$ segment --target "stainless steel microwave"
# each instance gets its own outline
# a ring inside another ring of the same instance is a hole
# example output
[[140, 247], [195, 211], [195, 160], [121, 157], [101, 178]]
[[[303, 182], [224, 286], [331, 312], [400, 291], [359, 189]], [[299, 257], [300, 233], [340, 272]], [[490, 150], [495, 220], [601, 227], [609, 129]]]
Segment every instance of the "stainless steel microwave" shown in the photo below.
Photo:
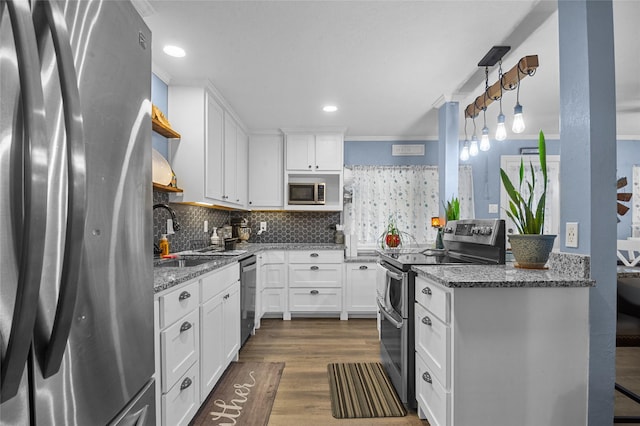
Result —
[[325, 195], [326, 183], [289, 183], [288, 190], [288, 204], [293, 205], [321, 205], [325, 204]]

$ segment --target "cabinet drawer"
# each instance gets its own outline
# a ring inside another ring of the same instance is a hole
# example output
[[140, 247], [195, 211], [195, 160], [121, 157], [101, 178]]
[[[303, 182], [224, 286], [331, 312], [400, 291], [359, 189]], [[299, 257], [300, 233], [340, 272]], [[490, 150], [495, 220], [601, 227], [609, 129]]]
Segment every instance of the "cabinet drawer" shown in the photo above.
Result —
[[423, 357], [426, 364], [429, 369], [445, 387], [445, 389], [450, 389], [450, 366], [451, 328], [437, 318], [419, 304], [415, 304], [415, 344], [416, 350]]
[[289, 310], [292, 312], [340, 312], [342, 309], [342, 296], [340, 288], [290, 288], [289, 293]]
[[225, 289], [230, 285], [240, 279], [239, 264], [234, 263], [217, 270], [214, 272], [201, 278], [202, 290], [202, 301], [204, 302], [223, 291]]
[[161, 329], [171, 324], [189, 312], [197, 308], [200, 302], [199, 291], [199, 282], [195, 281], [179, 289], [171, 292], [158, 298], [160, 311], [160, 327]]
[[199, 331], [198, 310], [194, 310], [186, 316], [160, 333], [160, 342], [162, 373], [162, 391], [163, 393], [172, 387], [175, 383], [189, 368], [198, 358], [198, 341]]
[[431, 426], [450, 426], [451, 393], [447, 392], [438, 380], [427, 367], [424, 361], [420, 355], [416, 352], [416, 363], [415, 367], [416, 373], [416, 398], [418, 405], [426, 415], [428, 421]]
[[422, 305], [446, 324], [450, 324], [450, 293], [437, 284], [428, 281], [421, 277], [416, 277], [415, 286], [415, 300]]
[[199, 379], [198, 375], [199, 369], [199, 365], [197, 361], [179, 379], [175, 385], [165, 394], [162, 395], [162, 426], [175, 426], [188, 425], [199, 408]]
[[296, 250], [294, 251], [289, 251], [289, 263], [342, 263], [344, 256], [344, 250]]
[[269, 250], [261, 253], [260, 255], [262, 259], [262, 264], [276, 264], [285, 263], [285, 252], [280, 250]]
[[289, 283], [290, 287], [340, 287], [342, 284], [342, 265], [330, 264], [295, 264], [289, 266]]

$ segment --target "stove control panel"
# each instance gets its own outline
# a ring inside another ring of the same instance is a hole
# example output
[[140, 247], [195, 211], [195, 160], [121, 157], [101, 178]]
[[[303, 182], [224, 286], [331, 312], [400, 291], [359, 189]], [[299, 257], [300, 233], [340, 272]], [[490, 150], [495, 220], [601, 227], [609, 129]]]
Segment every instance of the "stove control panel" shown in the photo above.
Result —
[[444, 229], [444, 241], [469, 242], [476, 244], [491, 245], [495, 245], [496, 241], [501, 229], [504, 229], [504, 221], [497, 219], [471, 219], [467, 220], [448, 221]]

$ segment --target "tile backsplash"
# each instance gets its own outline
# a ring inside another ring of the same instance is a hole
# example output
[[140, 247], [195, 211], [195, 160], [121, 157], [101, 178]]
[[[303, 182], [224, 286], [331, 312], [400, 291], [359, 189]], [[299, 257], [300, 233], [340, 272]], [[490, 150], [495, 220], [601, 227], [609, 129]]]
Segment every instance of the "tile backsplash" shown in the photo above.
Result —
[[[334, 243], [335, 231], [335, 225], [341, 222], [341, 212], [295, 212], [273, 211], [240, 212], [220, 210], [203, 207], [173, 203], [169, 203], [168, 193], [153, 191], [153, 204], [162, 203], [167, 204], [174, 210], [181, 229], [168, 237], [172, 252], [181, 251], [201, 247], [207, 244], [213, 227], [219, 227], [230, 222], [231, 218], [246, 218], [252, 231], [249, 242], [270, 243], [290, 242], [295, 243]], [[172, 217], [165, 209], [159, 208], [153, 211], [154, 243], [158, 241], [161, 235], [166, 232], [166, 221]], [[257, 236], [260, 222], [267, 222], [267, 231]], [[208, 221], [209, 232], [204, 232], [204, 220]]]

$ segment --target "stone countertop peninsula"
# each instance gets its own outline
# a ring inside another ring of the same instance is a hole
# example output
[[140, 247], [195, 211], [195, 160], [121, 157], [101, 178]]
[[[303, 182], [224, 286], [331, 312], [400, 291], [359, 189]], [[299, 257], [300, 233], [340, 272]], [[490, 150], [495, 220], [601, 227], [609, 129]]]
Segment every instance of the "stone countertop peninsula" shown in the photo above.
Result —
[[509, 262], [505, 265], [414, 266], [413, 270], [420, 276], [427, 278], [450, 288], [525, 288], [548, 287], [590, 287], [595, 285], [595, 281], [588, 277], [588, 256], [570, 255], [562, 253], [552, 253], [549, 263], [549, 269], [540, 270], [524, 269], [514, 267], [513, 263]]
[[[196, 278], [201, 275], [213, 271], [222, 267], [239, 261], [251, 255], [267, 250], [344, 250], [345, 246], [343, 244], [323, 243], [246, 243], [236, 245], [236, 250], [246, 250], [246, 253], [235, 256], [210, 256], [190, 254], [188, 258], [206, 258], [211, 257], [211, 261], [196, 266], [186, 267], [158, 267], [164, 262], [170, 262], [174, 259], [154, 259], [153, 267], [154, 283], [154, 293], [158, 293], [166, 290]], [[178, 259], [182, 256], [178, 253]]]

